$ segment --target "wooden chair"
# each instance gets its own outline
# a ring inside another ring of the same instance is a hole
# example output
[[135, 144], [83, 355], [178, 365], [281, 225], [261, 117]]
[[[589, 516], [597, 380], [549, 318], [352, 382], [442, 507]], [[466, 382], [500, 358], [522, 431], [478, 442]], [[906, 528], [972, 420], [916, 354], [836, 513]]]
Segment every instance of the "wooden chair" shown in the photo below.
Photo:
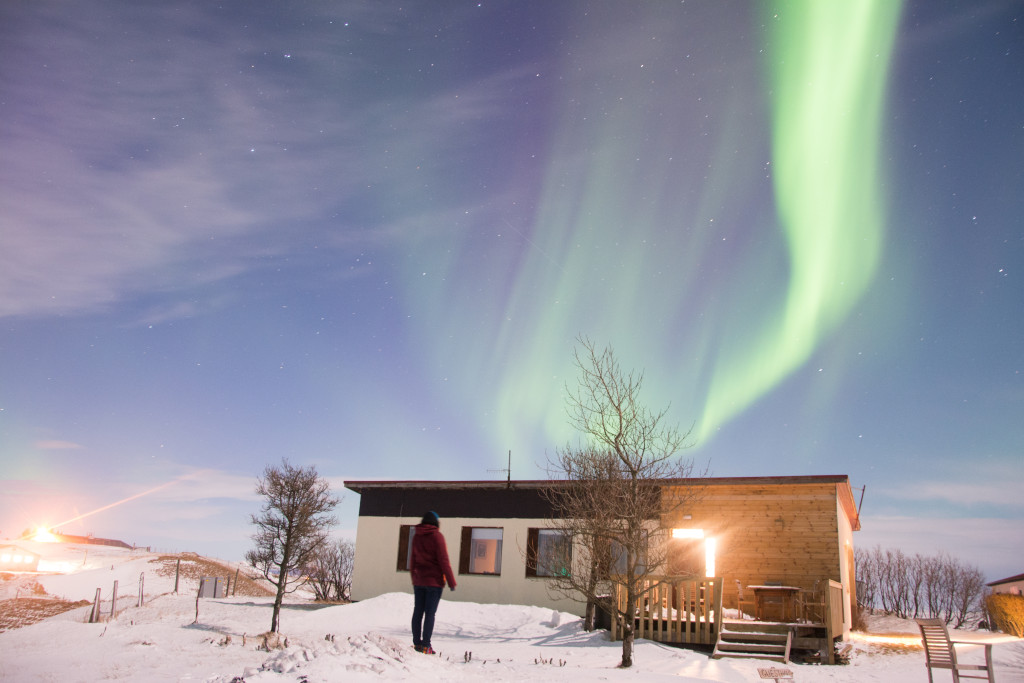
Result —
[[754, 600], [750, 598], [745, 598], [745, 593], [743, 585], [739, 580], [735, 580], [737, 588], [737, 607], [739, 612], [739, 616], [742, 621], [744, 619], [742, 606], [747, 605], [752, 609], [748, 614], [754, 615], [756, 607]]
[[926, 664], [930, 683], [932, 683], [932, 669], [951, 669], [954, 683], [959, 683], [961, 678], [986, 679], [991, 683], [995, 683], [992, 659], [992, 643], [985, 643], [985, 665], [958, 664], [955, 644], [981, 644], [951, 640], [945, 624], [941, 619], [915, 619], [921, 631], [926, 657]]

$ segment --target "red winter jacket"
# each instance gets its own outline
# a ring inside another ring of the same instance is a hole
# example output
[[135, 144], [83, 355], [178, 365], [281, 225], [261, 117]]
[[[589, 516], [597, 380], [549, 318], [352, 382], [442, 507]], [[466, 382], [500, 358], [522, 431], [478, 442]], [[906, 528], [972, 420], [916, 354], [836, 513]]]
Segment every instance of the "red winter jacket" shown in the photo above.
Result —
[[446, 579], [450, 588], [455, 589], [456, 583], [449, 560], [445, 539], [437, 526], [426, 524], [416, 525], [412, 545], [410, 568], [412, 582], [413, 586], [421, 586], [444, 587]]

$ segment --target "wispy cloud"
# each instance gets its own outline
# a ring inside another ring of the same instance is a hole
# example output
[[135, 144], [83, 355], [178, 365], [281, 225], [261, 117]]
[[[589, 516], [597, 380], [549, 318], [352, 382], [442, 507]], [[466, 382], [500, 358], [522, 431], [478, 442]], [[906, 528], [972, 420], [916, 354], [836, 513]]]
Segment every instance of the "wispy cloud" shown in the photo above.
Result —
[[1024, 507], [1024, 503], [1020, 491], [1020, 482], [1002, 480], [984, 483], [944, 482], [939, 481], [918, 483], [898, 490], [887, 490], [888, 494], [912, 501], [935, 501], [958, 505], [996, 505], [1017, 508]]
[[923, 503], [931, 502], [958, 507], [986, 505], [1020, 510], [1024, 505], [1024, 498], [1020, 494], [1020, 486], [1017, 463], [973, 463], [969, 468], [960, 463], [952, 463], [948, 469], [953, 471], [938, 473], [946, 474], [949, 478], [906, 482], [880, 489], [878, 493], [892, 501]]
[[72, 450], [85, 448], [80, 444], [68, 441], [58, 440], [42, 440], [34, 443], [34, 447], [41, 450]]
[[174, 480], [174, 484], [162, 490], [153, 498], [163, 503], [184, 504], [216, 500], [256, 501], [261, 498], [255, 493], [256, 477], [238, 474], [216, 469], [209, 468], [205, 469], [192, 469]]
[[[384, 88], [366, 73], [364, 60], [338, 60], [338, 44], [367, 32], [395, 33], [393, 12], [348, 11], [344, 20], [274, 23], [272, 35], [262, 36], [260, 21], [250, 30], [215, 35], [203, 33], [210, 9], [139, 9], [122, 20], [138, 25], [108, 49], [96, 50], [89, 37], [101, 33], [90, 13], [43, 8], [12, 39], [0, 77], [12, 103], [0, 134], [0, 212], [6, 219], [0, 246], [0, 316], [93, 312], [143, 294], [185, 292], [266, 266], [268, 260], [301, 253], [311, 245], [349, 250], [379, 243], [399, 239], [381, 220], [350, 208], [352, 202], [378, 203], [420, 191], [426, 178], [419, 165], [438, 163], [437, 149], [477, 144], [468, 132], [492, 116], [503, 115], [502, 102], [513, 82], [528, 80], [526, 71], [468, 78], [462, 88], [453, 84], [407, 95], [400, 85]], [[190, 314], [191, 306], [165, 305], [155, 317]], [[385, 69], [400, 53], [384, 52], [374, 58]], [[43, 51], [51, 43], [63, 46], [59, 52]], [[166, 40], [150, 39], [155, 26]]]

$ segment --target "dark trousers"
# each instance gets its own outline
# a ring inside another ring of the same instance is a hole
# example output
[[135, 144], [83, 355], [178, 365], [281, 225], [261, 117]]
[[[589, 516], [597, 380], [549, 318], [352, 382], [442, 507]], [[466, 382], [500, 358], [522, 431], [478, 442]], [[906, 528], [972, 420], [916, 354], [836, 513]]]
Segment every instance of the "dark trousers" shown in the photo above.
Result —
[[414, 646], [418, 648], [431, 646], [431, 638], [435, 619], [435, 615], [444, 587], [422, 586], [414, 586], [414, 609], [412, 619], [412, 633]]

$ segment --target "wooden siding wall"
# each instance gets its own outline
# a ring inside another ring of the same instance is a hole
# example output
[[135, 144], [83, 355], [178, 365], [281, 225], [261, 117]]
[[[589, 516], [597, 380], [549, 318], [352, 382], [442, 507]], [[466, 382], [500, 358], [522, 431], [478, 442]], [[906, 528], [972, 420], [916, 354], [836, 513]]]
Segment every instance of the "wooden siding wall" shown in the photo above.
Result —
[[[811, 589], [819, 579], [818, 589], [824, 591], [828, 579], [841, 581], [837, 507], [837, 486], [833, 483], [818, 484], [768, 485], [719, 485], [703, 487], [698, 490], [672, 489], [666, 491], [668, 508], [676, 499], [684, 501], [665, 522], [671, 527], [703, 529], [706, 536], [717, 538], [715, 575], [725, 578], [723, 605], [735, 608], [737, 600], [737, 579], [744, 587], [774, 582]], [[753, 597], [749, 591], [743, 596], [747, 601]], [[683, 519], [683, 515], [691, 515], [691, 519]]]

